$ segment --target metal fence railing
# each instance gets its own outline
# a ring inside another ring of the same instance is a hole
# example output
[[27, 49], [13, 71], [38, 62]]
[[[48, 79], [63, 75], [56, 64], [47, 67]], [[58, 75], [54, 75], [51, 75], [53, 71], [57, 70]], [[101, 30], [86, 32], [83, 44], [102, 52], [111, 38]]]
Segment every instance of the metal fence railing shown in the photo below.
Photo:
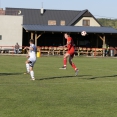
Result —
[[[107, 48], [109, 49], [101, 48], [93, 48], [79, 47], [75, 47], [75, 55], [79, 56], [83, 55], [90, 56], [115, 56], [117, 53], [117, 48]], [[67, 50], [67, 48], [63, 46], [59, 46], [55, 47], [56, 46], [52, 47], [54, 46], [37, 46], [37, 51], [40, 52], [41, 55], [61, 55], [65, 54], [65, 53]], [[0, 54], [16, 54], [15, 46], [0, 46]], [[18, 50], [17, 54], [27, 54], [27, 50], [22, 49], [26, 46], [20, 46], [19, 50]]]

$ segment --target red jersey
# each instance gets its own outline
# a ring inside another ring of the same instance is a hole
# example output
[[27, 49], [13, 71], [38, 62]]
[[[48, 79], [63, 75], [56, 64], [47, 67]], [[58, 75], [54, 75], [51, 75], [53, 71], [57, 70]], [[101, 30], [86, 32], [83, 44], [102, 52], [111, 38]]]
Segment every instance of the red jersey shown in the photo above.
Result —
[[70, 37], [67, 38], [67, 43], [71, 42], [72, 43], [68, 44], [67, 45], [68, 50], [74, 49], [74, 43], [72, 38]]

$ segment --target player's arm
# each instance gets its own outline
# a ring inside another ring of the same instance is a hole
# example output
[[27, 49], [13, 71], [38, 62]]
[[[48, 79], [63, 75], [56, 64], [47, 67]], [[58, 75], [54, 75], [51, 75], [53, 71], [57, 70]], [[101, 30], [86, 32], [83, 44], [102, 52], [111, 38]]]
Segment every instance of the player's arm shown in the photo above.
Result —
[[71, 44], [71, 40], [70, 38], [67, 42], [68, 43], [64, 46], [67, 46]]
[[71, 40], [69, 40], [68, 42], [67, 40], [67, 45], [70, 45], [71, 44]]
[[31, 50], [35, 49], [32, 47], [27, 47], [27, 49]]
[[34, 50], [34, 49], [33, 45], [32, 47], [28, 47], [29, 50]]
[[32, 47], [25, 47], [24, 50], [26, 49], [31, 50], [35, 49]]
[[26, 50], [27, 52], [27, 56], [25, 57], [29, 58], [30, 57], [29, 48], [30, 47], [26, 47], [22, 50]]

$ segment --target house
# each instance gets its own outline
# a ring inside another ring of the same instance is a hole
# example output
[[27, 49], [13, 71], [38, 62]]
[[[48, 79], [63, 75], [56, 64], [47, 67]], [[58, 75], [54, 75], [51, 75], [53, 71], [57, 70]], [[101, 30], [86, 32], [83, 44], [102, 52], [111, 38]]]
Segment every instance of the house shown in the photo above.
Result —
[[19, 45], [23, 46], [22, 45], [22, 25], [21, 25], [23, 22], [23, 16], [19, 16], [11, 15], [13, 16], [7, 15], [5, 15], [5, 10], [1, 9], [0, 10], [0, 46], [2, 46], [0, 49], [5, 48], [7, 48], [7, 46], [14, 46], [18, 41]]
[[[102, 26], [94, 16], [87, 10], [78, 11], [68, 10], [58, 10], [42, 9], [44, 8], [39, 9], [35, 9], [17, 8], [6, 8], [5, 13], [5, 15], [10, 17], [14, 16], [19, 17], [23, 17], [23, 19], [22, 23], [20, 22], [19, 21], [19, 25], [22, 26], [23, 31], [21, 30], [22, 31], [22, 35], [20, 34], [22, 37], [21, 42], [22, 40], [22, 46], [24, 46], [28, 45], [28, 41], [30, 38], [35, 39], [35, 44], [38, 46], [55, 46], [64, 45], [65, 43], [65, 41], [63, 37], [63, 33], [66, 32], [70, 32], [74, 40], [76, 46], [80, 46], [82, 47], [86, 46], [89, 42], [91, 43], [91, 47], [105, 47], [106, 43], [110, 45], [111, 46], [115, 47], [117, 46], [116, 41], [117, 43], [116, 35], [117, 37], [117, 30], [114, 29], [110, 27], [102, 27]], [[80, 33], [82, 31], [84, 30], [89, 34], [85, 37], [82, 37]]]
[[6, 10], [5, 14], [8, 15], [23, 15], [24, 19], [23, 17], [23, 24], [26, 25], [48, 25], [65, 26], [98, 26], [100, 27], [101, 25], [95, 17], [87, 10], [80, 11], [66, 10], [56, 10], [42, 9], [44, 8], [40, 9], [32, 9], [16, 8], [6, 8]]

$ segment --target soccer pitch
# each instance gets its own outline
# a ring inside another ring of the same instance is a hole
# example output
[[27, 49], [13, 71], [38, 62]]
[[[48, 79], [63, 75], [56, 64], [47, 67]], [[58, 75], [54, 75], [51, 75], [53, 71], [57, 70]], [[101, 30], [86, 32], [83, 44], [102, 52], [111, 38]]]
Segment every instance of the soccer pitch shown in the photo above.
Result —
[[79, 74], [76, 78], [74, 75], [74, 71], [68, 63], [67, 70], [59, 70], [59, 67], [62, 67], [62, 57], [44, 57], [38, 58], [34, 68], [36, 81], [31, 81], [29, 75], [24, 75], [25, 69], [25, 63], [26, 57], [6, 56], [0, 56], [0, 68], [1, 66], [0, 73], [0, 117], [117, 117], [117, 58], [97, 58], [75, 57], [73, 61], [79, 69]]

